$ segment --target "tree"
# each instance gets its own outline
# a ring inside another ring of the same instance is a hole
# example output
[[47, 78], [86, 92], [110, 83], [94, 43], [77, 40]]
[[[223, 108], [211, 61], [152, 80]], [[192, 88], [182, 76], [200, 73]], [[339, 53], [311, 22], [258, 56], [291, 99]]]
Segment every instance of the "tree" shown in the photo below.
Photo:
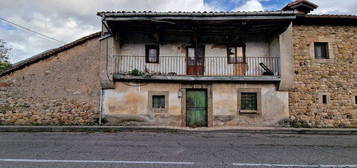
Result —
[[6, 42], [4, 42], [4, 41], [0, 39], [0, 72], [5, 71], [7, 69], [11, 67], [11, 65], [9, 61], [10, 48], [8, 48], [5, 46]]

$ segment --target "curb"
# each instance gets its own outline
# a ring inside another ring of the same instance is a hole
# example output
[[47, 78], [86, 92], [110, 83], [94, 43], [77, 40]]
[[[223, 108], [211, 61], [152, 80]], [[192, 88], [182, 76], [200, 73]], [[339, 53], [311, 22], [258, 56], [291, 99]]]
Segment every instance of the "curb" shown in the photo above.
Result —
[[289, 128], [269, 127], [257, 128], [251, 127], [229, 128], [190, 128], [168, 127], [156, 127], [122, 126], [0, 126], [0, 132], [144, 132], [167, 133], [244, 133], [267, 134], [295, 134], [328, 135], [357, 135], [357, 129], [325, 128]]

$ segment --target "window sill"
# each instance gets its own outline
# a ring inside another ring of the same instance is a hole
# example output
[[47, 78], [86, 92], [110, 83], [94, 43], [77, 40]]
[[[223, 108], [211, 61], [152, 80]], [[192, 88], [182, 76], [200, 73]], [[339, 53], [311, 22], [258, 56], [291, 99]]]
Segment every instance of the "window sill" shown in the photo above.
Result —
[[258, 111], [256, 110], [239, 110], [239, 113], [242, 114], [258, 114]]
[[330, 58], [326, 59], [320, 58], [316, 58], [312, 61], [315, 63], [330, 63], [334, 61], [334, 60]]
[[167, 113], [168, 111], [168, 109], [166, 108], [152, 108], [152, 111], [156, 113]]

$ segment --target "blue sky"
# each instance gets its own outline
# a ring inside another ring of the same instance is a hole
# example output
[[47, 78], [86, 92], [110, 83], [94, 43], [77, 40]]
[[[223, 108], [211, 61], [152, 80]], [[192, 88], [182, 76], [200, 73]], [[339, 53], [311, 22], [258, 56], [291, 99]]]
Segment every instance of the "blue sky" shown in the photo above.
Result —
[[9, 30], [14, 30], [17, 28], [15, 27], [10, 25], [2, 21], [0, 21], [0, 29]]
[[[204, 0], [204, 3], [210, 6], [218, 7], [219, 8], [224, 10], [225, 11], [230, 11], [238, 8], [243, 5], [248, 1], [246, 0]], [[259, 0], [259, 1], [263, 6], [265, 10], [276, 10], [280, 9], [285, 5], [293, 1], [291, 0]]]

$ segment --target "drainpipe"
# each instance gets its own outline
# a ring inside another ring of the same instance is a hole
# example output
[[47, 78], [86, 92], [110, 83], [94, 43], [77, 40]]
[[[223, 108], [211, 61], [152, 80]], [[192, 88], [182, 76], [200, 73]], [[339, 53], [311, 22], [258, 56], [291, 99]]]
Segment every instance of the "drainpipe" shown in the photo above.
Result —
[[99, 122], [98, 123], [100, 127], [102, 124], [102, 106], [103, 102], [102, 104], [103, 98], [103, 89], [100, 89], [100, 98], [99, 102], [100, 100], [99, 113]]

